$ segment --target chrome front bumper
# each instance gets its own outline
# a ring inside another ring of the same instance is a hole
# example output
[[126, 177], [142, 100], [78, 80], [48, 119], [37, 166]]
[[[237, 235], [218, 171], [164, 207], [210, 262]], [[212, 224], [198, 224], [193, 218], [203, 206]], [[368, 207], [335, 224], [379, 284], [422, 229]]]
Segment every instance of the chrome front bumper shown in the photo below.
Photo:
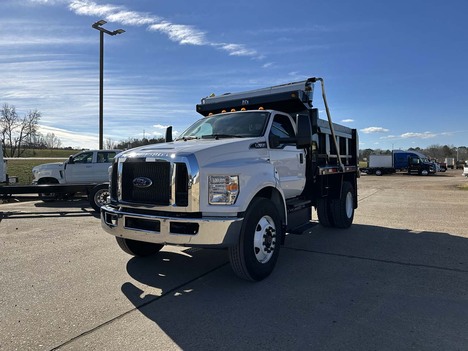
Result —
[[101, 208], [101, 226], [107, 232], [118, 237], [140, 241], [163, 244], [187, 246], [214, 247], [228, 247], [233, 246], [237, 242], [243, 218], [231, 217], [180, 218], [176, 217], [168, 217], [131, 213], [119, 210], [116, 208], [106, 205]]

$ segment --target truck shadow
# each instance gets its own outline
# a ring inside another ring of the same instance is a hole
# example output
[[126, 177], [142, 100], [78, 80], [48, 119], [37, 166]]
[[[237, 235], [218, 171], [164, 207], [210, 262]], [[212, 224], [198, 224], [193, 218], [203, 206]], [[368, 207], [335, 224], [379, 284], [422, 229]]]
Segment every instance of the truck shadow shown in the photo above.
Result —
[[90, 209], [89, 204], [86, 200], [80, 199], [76, 199], [72, 200], [68, 200], [49, 202], [38, 202], [34, 204], [34, 208], [45, 209], [48, 211], [33, 211], [13, 210], [7, 206], [0, 208], [5, 210], [0, 212], [0, 222], [2, 219], [15, 218], [15, 219], [22, 218], [43, 218], [66, 217], [87, 217], [91, 216], [96, 218], [100, 218], [100, 214], [96, 212], [91, 208]]
[[100, 218], [100, 213], [94, 211], [92, 207], [90, 206], [89, 201], [85, 198], [75, 198], [71, 199], [63, 200], [58, 200], [51, 202], [37, 202], [34, 206], [38, 208], [63, 209], [63, 208], [80, 210], [83, 215], [90, 215], [96, 218]]
[[424, 232], [354, 224], [349, 230], [317, 229], [313, 233], [288, 237], [273, 275], [261, 282], [253, 283], [237, 279], [229, 268], [226, 251], [198, 250], [188, 255], [171, 253], [148, 259], [131, 259], [127, 265], [128, 274], [137, 281], [147, 286], [143, 290], [128, 281], [122, 285], [122, 292], [145, 317], [151, 320], [160, 328], [182, 349], [231, 349], [235, 350], [256, 349], [375, 349], [384, 350], [413, 348], [418, 349], [464, 349], [468, 343], [466, 328], [468, 324], [468, 300], [466, 294], [468, 283], [468, 239], [444, 233]]

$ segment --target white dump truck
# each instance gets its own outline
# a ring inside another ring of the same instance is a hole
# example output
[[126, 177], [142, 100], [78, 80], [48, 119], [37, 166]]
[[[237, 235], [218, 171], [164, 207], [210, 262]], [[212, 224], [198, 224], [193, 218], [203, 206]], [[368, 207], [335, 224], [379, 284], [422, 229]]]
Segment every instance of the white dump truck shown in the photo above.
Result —
[[[358, 154], [358, 138], [356, 130], [332, 123], [321, 78], [311, 78], [304, 81], [291, 83], [250, 91], [203, 98], [195, 108], [204, 117], [196, 122], [172, 142], [169, 134], [166, 143], [145, 146], [123, 152], [115, 158], [111, 174], [109, 203], [101, 208], [101, 222], [104, 230], [115, 236], [120, 247], [130, 255], [143, 256], [156, 254], [165, 245], [228, 248], [232, 268], [239, 277], [255, 281], [262, 280], [272, 272], [287, 234], [302, 233], [319, 222], [325, 227], [347, 228], [352, 224], [357, 202]], [[319, 119], [318, 110], [311, 105], [315, 82], [321, 82], [328, 120]], [[318, 222], [311, 217], [315, 207], [318, 214]]]

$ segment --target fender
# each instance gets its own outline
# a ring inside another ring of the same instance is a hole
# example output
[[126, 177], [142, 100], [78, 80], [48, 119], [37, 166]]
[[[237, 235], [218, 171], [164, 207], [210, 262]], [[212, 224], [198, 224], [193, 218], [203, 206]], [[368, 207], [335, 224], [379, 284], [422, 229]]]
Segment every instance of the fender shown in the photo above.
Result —
[[207, 215], [214, 215], [218, 216], [227, 215], [234, 215], [245, 212], [254, 198], [259, 197], [263, 197], [271, 199], [275, 204], [282, 215], [282, 220], [285, 225], [287, 224], [286, 213], [286, 203], [285, 196], [281, 188], [275, 167], [266, 159], [260, 158], [255, 159], [244, 159], [232, 160], [228, 163], [224, 162], [217, 164], [213, 163], [201, 169], [200, 193], [208, 194], [208, 175], [213, 174], [227, 174], [239, 176], [239, 194], [234, 205], [228, 206], [212, 205], [208, 204], [208, 198], [204, 197], [200, 199], [200, 210]]

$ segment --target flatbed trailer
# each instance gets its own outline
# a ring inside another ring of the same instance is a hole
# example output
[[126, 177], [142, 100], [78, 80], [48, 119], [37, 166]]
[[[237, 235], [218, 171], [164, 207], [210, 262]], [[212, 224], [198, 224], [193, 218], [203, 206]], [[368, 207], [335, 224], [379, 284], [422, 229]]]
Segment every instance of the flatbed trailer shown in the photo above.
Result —
[[67, 198], [69, 194], [81, 193], [87, 196], [88, 200], [95, 211], [100, 212], [100, 207], [107, 203], [109, 183], [91, 184], [43, 184], [21, 185], [0, 185], [0, 198], [6, 198], [17, 197], [13, 195], [27, 195], [38, 196], [43, 202], [51, 202], [61, 198], [63, 199]]

